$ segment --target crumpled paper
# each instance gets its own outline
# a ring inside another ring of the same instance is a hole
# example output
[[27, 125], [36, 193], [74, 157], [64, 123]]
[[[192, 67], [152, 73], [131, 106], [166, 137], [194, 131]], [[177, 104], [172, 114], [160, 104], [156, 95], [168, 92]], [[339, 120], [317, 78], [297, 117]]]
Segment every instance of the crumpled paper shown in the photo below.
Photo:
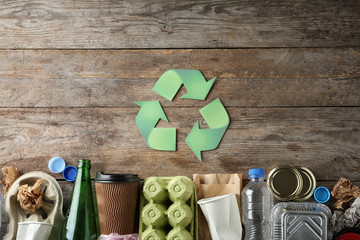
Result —
[[4, 167], [0, 169], [2, 170], [4, 178], [3, 180], [0, 180], [1, 184], [2, 184], [4, 185], [3, 189], [4, 195], [5, 197], [9, 189], [12, 184], [20, 175], [16, 168], [12, 166], [4, 166]]
[[344, 178], [340, 178], [338, 182], [335, 185], [332, 192], [331, 193], [333, 197], [337, 199], [337, 201], [334, 205], [335, 208], [339, 209], [343, 209], [342, 205], [347, 202], [353, 199], [353, 198], [357, 198], [360, 197], [360, 190], [358, 186], [354, 185], [351, 184], [350, 180]]
[[18, 189], [17, 199], [20, 203], [20, 205], [22, 208], [30, 213], [35, 213], [36, 209], [40, 208], [42, 204], [42, 192], [40, 188], [41, 183], [43, 183], [45, 179], [40, 179], [36, 181], [36, 183], [32, 186], [28, 186], [28, 184], [21, 185]]
[[340, 211], [335, 211], [332, 217], [332, 223], [333, 229], [335, 232], [339, 232], [344, 229], [347, 228], [360, 228], [360, 198], [357, 198], [350, 208], [347, 209], [344, 213]]
[[139, 240], [138, 234], [122, 235], [120, 235], [116, 233], [112, 233], [108, 235], [105, 235], [101, 234], [98, 239], [99, 240]]

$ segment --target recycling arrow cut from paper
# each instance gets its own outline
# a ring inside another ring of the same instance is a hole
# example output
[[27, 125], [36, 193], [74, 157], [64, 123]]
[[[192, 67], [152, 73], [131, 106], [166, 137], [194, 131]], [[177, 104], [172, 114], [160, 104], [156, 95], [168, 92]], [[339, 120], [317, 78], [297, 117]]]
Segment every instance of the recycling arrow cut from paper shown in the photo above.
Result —
[[141, 108], [136, 118], [136, 123], [140, 131], [146, 142], [149, 147], [156, 150], [171, 151], [176, 151], [176, 128], [154, 128], [160, 119], [162, 119], [168, 122], [168, 120], [161, 106], [159, 101], [144, 101], [142, 102], [133, 102], [141, 107]]
[[198, 120], [188, 136], [185, 141], [199, 159], [201, 162], [201, 151], [213, 150], [218, 146], [221, 140], [229, 125], [230, 121], [228, 114], [226, 110], [218, 98], [199, 110], [208, 125], [210, 129], [200, 129]]
[[172, 100], [180, 88], [183, 83], [185, 87], [188, 92], [180, 98], [204, 100], [205, 99], [213, 84], [216, 78], [214, 78], [208, 81], [203, 76], [200, 71], [196, 70], [188, 69], [174, 69], [172, 70], [168, 70], [162, 74], [162, 75], [158, 80], [152, 90], [172, 102]]

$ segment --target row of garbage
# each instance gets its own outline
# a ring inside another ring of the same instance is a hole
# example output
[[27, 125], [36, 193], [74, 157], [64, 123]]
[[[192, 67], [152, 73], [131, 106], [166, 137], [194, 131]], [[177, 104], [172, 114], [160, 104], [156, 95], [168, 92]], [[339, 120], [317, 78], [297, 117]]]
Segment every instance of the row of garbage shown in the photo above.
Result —
[[[75, 180], [68, 210], [63, 215], [63, 194], [56, 179], [44, 172], [31, 172], [20, 175], [15, 167], [2, 167], [4, 177], [1, 181], [5, 197], [2, 201], [1, 215], [5, 213], [7, 220], [7, 230], [3, 240], [56, 240], [60, 239], [113, 240], [199, 240], [268, 239], [281, 240], [314, 239], [327, 240], [360, 239], [360, 189], [345, 178], [341, 178], [335, 185], [331, 192], [325, 187], [317, 187], [315, 175], [306, 167], [278, 166], [270, 171], [265, 182], [265, 171], [261, 169], [249, 169], [249, 183], [243, 188], [242, 183], [242, 174], [194, 174], [192, 179], [184, 176], [164, 177], [149, 177], [141, 181], [137, 174], [105, 174], [97, 171], [93, 189], [90, 174], [90, 160], [81, 159], [77, 167], [67, 166], [64, 160], [58, 157], [49, 160], [49, 170], [54, 173], [62, 173], [65, 179], [69, 181]], [[337, 200], [333, 207], [339, 210], [332, 213], [328, 206], [324, 205], [332, 197]]]

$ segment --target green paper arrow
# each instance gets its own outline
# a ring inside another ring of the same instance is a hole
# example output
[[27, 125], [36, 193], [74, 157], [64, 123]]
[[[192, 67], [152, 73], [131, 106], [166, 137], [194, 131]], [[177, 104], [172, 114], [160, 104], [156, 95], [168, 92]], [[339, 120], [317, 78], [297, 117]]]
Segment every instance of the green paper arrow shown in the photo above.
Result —
[[183, 83], [187, 91], [187, 93], [180, 98], [204, 100], [211, 88], [216, 78], [214, 78], [208, 81], [204, 78], [200, 71], [196, 70], [185, 70], [177, 69], [175, 70], [167, 70], [158, 80], [152, 90], [172, 102], [172, 100], [180, 88]]
[[226, 110], [218, 98], [199, 110], [201, 114], [207, 123], [210, 129], [199, 129], [199, 122], [198, 120], [188, 136], [185, 141], [199, 159], [201, 162], [201, 151], [213, 150], [218, 146], [221, 140], [229, 125], [230, 121], [229, 117]]
[[133, 102], [141, 107], [141, 108], [136, 118], [136, 123], [142, 135], [150, 148], [157, 150], [170, 151], [176, 151], [176, 128], [154, 128], [159, 120], [162, 119], [168, 122], [168, 120], [161, 106], [159, 101], [145, 101], [143, 102]]

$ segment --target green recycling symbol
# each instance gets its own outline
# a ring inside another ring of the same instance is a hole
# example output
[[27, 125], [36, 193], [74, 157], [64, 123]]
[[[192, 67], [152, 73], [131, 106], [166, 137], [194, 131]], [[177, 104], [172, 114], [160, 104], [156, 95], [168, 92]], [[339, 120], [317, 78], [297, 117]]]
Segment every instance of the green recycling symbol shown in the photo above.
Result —
[[[226, 110], [218, 98], [199, 110], [202, 116], [208, 125], [210, 129], [199, 129], [199, 120], [195, 124], [185, 141], [201, 162], [201, 151], [205, 151], [212, 150], [217, 148], [230, 123], [230, 120]], [[152, 149], [166, 151], [176, 151], [176, 128], [156, 128], [156, 125], [160, 119], [169, 122], [161, 106], [159, 101], [144, 101], [142, 102], [133, 102], [141, 107], [136, 119], [136, 123], [148, 146]], [[158, 80], [152, 90], [171, 102], [182, 85], [186, 88], [187, 93], [180, 98], [201, 100], [205, 100], [215, 80], [215, 78], [208, 81], [204, 78], [200, 71], [196, 70], [172, 69], [174, 70], [167, 70]]]

